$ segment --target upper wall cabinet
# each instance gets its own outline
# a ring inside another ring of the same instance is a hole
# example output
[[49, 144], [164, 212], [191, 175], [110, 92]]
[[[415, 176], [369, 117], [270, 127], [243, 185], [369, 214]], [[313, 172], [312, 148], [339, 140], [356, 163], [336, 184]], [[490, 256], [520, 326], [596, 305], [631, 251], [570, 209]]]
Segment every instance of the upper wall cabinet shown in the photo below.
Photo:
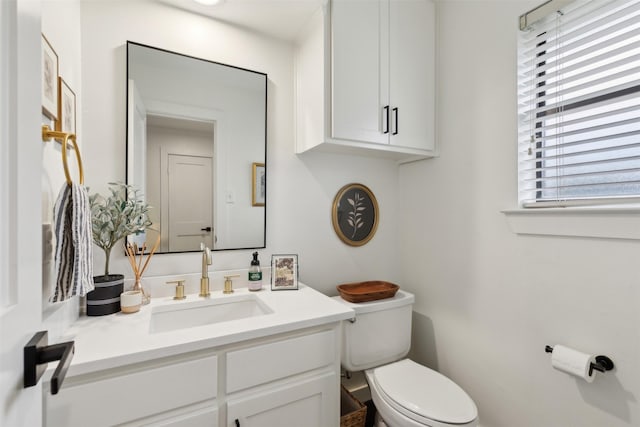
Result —
[[296, 58], [296, 147], [298, 153], [313, 150], [326, 150], [386, 156], [403, 162], [432, 157], [435, 153], [435, 12], [432, 0], [332, 0], [317, 14], [299, 41]]

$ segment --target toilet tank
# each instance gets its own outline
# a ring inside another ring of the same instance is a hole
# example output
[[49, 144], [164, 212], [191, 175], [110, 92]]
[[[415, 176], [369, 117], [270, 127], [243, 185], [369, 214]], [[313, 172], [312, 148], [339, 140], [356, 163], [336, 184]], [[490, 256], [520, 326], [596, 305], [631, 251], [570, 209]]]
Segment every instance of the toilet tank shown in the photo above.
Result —
[[333, 298], [355, 310], [355, 322], [343, 321], [343, 338], [341, 363], [346, 370], [354, 372], [371, 368], [402, 359], [409, 352], [411, 341], [412, 308], [415, 295], [399, 290], [394, 297], [365, 303], [351, 303], [344, 300], [339, 296]]

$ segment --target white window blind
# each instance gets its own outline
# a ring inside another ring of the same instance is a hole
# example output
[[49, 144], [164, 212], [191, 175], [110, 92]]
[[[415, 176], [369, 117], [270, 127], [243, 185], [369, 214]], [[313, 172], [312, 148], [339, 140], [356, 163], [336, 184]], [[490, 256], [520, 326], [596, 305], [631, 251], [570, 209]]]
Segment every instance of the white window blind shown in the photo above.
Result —
[[518, 51], [518, 146], [519, 200], [523, 207], [555, 206], [633, 200], [640, 198], [640, 0], [578, 0], [536, 22], [520, 33]]

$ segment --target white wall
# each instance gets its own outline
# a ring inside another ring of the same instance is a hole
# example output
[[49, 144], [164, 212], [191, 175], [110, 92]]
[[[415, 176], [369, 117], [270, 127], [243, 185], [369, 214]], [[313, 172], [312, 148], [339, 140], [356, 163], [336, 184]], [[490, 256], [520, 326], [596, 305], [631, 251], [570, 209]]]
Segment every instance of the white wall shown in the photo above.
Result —
[[[399, 248], [403, 274], [402, 285], [417, 294], [414, 318], [414, 357], [446, 374], [468, 391], [478, 405], [482, 427], [565, 427], [640, 426], [640, 270], [638, 266], [640, 241], [524, 236], [513, 234], [500, 210], [517, 207], [516, 162], [516, 50], [517, 16], [535, 6], [536, 2], [496, 1], [443, 1], [438, 4], [439, 36], [439, 84], [438, 121], [440, 158], [401, 166], [399, 186], [403, 208], [399, 215], [401, 228]], [[552, 369], [544, 345], [565, 344], [586, 352], [607, 354], [615, 361], [617, 370], [597, 377], [592, 385]]]
[[[65, 302], [52, 304], [48, 302], [54, 288], [55, 274], [53, 259], [53, 243], [50, 232], [53, 214], [53, 207], [61, 189], [66, 183], [61, 157], [61, 143], [42, 142], [41, 205], [43, 228], [43, 249], [42, 253], [43, 277], [43, 288], [42, 301], [45, 326], [49, 331], [49, 342], [56, 342], [59, 336], [63, 334], [69, 324], [77, 318], [79, 297], [74, 297]], [[81, 93], [82, 81], [81, 77], [80, 16], [80, 0], [46, 0], [41, 2], [41, 24], [42, 32], [57, 53], [59, 65], [59, 74], [76, 95], [76, 131], [78, 144], [83, 160], [86, 156], [84, 151], [87, 146], [82, 129], [82, 113], [83, 105]], [[75, 153], [71, 150], [67, 152], [71, 179], [75, 180], [79, 179]], [[54, 123], [43, 115], [42, 122], [54, 130]]]
[[[129, 40], [224, 63], [268, 73], [267, 232], [267, 249], [259, 251], [262, 265], [267, 267], [272, 253], [299, 253], [300, 280], [328, 294], [335, 294], [335, 285], [348, 281], [371, 279], [397, 280], [399, 272], [395, 249], [398, 211], [396, 207], [397, 169], [390, 161], [314, 153], [299, 157], [294, 154], [293, 129], [293, 49], [290, 45], [219, 22], [156, 3], [136, 1], [116, 2], [82, 2], [83, 135], [86, 141], [85, 157], [87, 182], [92, 191], [106, 191], [108, 181], [125, 180], [125, 114], [126, 80], [125, 42]], [[370, 187], [376, 196], [381, 207], [381, 218], [376, 237], [363, 248], [346, 247], [336, 236], [331, 226], [331, 209], [333, 198], [341, 186], [351, 182], [360, 182]], [[148, 275], [195, 272], [200, 269], [200, 254], [164, 254], [151, 261]], [[252, 251], [226, 251], [213, 254], [213, 270], [248, 268]], [[130, 268], [121, 252], [113, 251], [111, 271], [124, 273], [131, 278]], [[102, 266], [103, 255], [96, 250], [94, 266]]]

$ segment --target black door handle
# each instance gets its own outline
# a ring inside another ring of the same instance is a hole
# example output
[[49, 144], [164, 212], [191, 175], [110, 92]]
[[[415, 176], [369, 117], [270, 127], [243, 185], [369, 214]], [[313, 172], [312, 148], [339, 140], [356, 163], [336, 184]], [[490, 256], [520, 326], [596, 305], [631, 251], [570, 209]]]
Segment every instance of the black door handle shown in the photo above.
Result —
[[212, 230], [212, 228], [211, 227], [207, 227], [205, 228], [201, 228], [201, 231], [211, 232]]
[[389, 107], [388, 105], [383, 108], [383, 109], [385, 112], [386, 122], [386, 126], [384, 132], [383, 130], [383, 134], [385, 134], [389, 133], [389, 117], [390, 119], [389, 111]]
[[238, 419], [235, 419], [235, 425], [236, 427], [240, 427], [240, 423]]
[[395, 125], [395, 129], [392, 135], [397, 135], [399, 127], [398, 126], [398, 109], [396, 106], [394, 109], [393, 107]]
[[59, 360], [58, 364], [51, 379], [51, 394], [56, 395], [61, 387], [69, 367], [74, 354], [74, 341], [67, 342], [53, 345], [48, 345], [48, 331], [41, 331], [34, 335], [24, 348], [24, 388], [35, 386], [45, 372], [47, 363]]

